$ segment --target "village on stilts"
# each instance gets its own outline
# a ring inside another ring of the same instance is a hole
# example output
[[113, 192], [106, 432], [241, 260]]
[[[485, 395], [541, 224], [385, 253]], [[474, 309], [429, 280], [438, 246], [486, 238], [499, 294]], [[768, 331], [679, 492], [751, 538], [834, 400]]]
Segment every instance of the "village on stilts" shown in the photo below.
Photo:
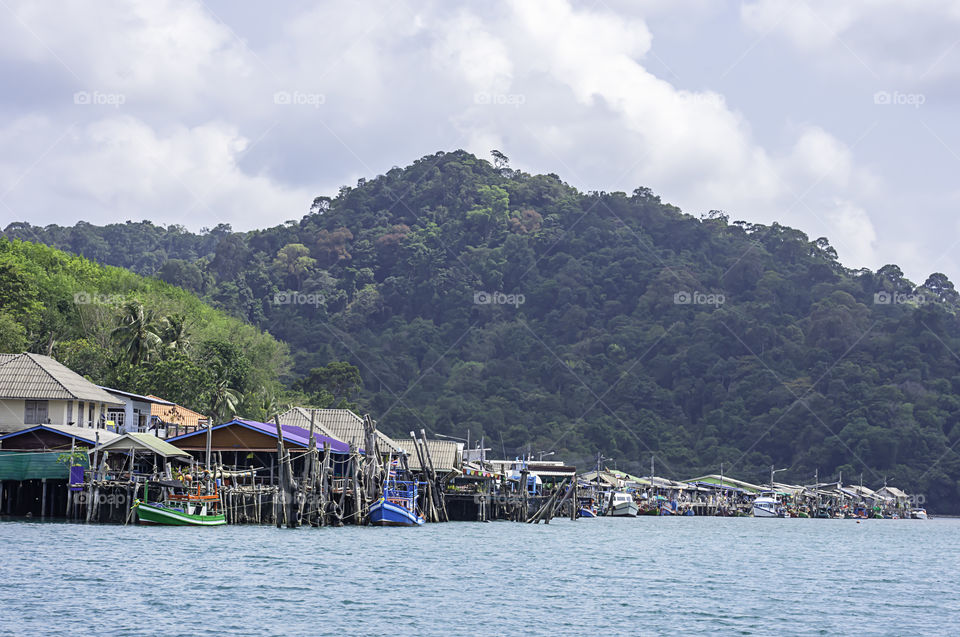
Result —
[[529, 454], [491, 460], [482, 440], [428, 437], [424, 428], [406, 437], [392, 438], [379, 431], [375, 420], [346, 409], [289, 408], [268, 423], [236, 418], [222, 423], [155, 396], [145, 396], [94, 385], [50, 357], [34, 354], [0, 355], [0, 384], [6, 389], [0, 399], [0, 464], [0, 515], [103, 523], [214, 526], [226, 524], [263, 524], [289, 528], [353, 525], [411, 526], [450, 521], [550, 522], [554, 517], [577, 518], [656, 516], [698, 516], [840, 518], [927, 518], [921, 501], [886, 483], [876, 490], [835, 477], [798, 484], [777, 483], [775, 466], [765, 484], [751, 484], [720, 472], [677, 481], [656, 476], [653, 457], [648, 476], [635, 476], [608, 467], [602, 454], [584, 469]]

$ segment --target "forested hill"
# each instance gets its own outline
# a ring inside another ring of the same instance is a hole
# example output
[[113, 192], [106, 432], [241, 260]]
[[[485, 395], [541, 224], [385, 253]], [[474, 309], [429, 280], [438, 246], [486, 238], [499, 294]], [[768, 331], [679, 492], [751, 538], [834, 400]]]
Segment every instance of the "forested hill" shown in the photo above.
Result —
[[422, 427], [434, 432], [484, 439], [497, 455], [527, 448], [587, 464], [589, 455], [601, 449], [619, 468], [645, 473], [654, 454], [658, 474], [679, 478], [719, 470], [751, 480], [766, 480], [770, 465], [790, 468], [777, 479], [800, 482], [837, 477], [878, 487], [884, 480], [928, 497], [936, 509], [957, 511], [960, 501], [960, 457], [951, 447], [960, 440], [960, 298], [942, 273], [914, 284], [893, 264], [876, 272], [845, 269], [825, 238], [811, 239], [795, 229], [732, 221], [717, 211], [695, 219], [641, 187], [632, 193], [580, 193], [553, 175], [531, 175], [511, 170], [498, 153], [493, 164], [461, 151], [430, 156], [314, 202], [310, 215], [264, 230], [236, 234], [224, 225], [198, 235], [146, 222], [97, 227], [82, 223], [70, 228], [9, 225], [6, 235], [41, 242], [172, 282], [267, 330], [290, 345], [299, 374], [340, 358], [359, 366], [365, 385], [359, 401], [392, 434]]
[[286, 346], [258, 329], [207, 305], [191, 293], [155, 279], [141, 277], [123, 269], [103, 266], [43, 245], [0, 238], [0, 352], [16, 353], [27, 351], [51, 355], [97, 384], [132, 392], [158, 395], [203, 413], [226, 419], [238, 411], [250, 417], [266, 417], [285, 393], [281, 380], [292, 364]]

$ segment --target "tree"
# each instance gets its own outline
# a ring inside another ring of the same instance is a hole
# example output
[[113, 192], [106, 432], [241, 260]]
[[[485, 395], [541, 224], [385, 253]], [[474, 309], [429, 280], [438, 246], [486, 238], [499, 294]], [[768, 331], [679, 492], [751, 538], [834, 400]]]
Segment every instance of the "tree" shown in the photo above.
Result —
[[240, 397], [237, 391], [229, 386], [229, 381], [224, 375], [215, 380], [214, 386], [210, 394], [210, 407], [212, 416], [216, 423], [226, 422], [235, 416]]
[[302, 390], [317, 397], [322, 397], [325, 392], [329, 394], [335, 402], [338, 398], [342, 401], [347, 400], [362, 387], [362, 378], [358, 368], [346, 362], [336, 361], [320, 368], [313, 368], [300, 383]]
[[179, 259], [168, 259], [161, 267], [157, 274], [158, 278], [171, 284], [196, 293], [201, 292], [203, 287], [203, 276], [199, 268], [194, 263]]
[[189, 349], [190, 345], [190, 338], [187, 323], [187, 317], [183, 314], [174, 314], [164, 318], [161, 323], [161, 337], [164, 347], [170, 350], [179, 351], [185, 351]]
[[960, 298], [952, 283], [944, 273], [933, 273], [927, 279], [922, 288], [922, 291], [929, 291], [933, 296], [933, 300], [952, 306], [956, 306]]
[[158, 332], [161, 328], [152, 310], [145, 310], [143, 304], [137, 301], [129, 301], [124, 306], [116, 328], [112, 331], [112, 336], [121, 348], [122, 356], [126, 361], [135, 366], [150, 358], [159, 348], [163, 344]]
[[27, 348], [27, 337], [25, 328], [12, 317], [8, 314], [0, 312], [0, 353], [21, 353]]
[[490, 151], [494, 161], [494, 167], [499, 170], [504, 169], [504, 168], [509, 169], [509, 158], [505, 154], [498, 150], [495, 149]]
[[284, 246], [278, 253], [273, 263], [274, 267], [278, 270], [294, 277], [296, 284], [296, 289], [300, 289], [304, 275], [310, 272], [316, 264], [316, 260], [309, 256], [309, 249], [304, 245], [300, 243], [292, 243]]

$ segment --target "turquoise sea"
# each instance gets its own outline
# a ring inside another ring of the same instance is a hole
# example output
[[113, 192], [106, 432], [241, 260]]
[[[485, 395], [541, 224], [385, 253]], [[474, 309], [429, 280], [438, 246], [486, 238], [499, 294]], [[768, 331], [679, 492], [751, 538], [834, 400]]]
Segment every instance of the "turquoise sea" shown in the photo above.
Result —
[[0, 635], [581, 635], [717, 635], [873, 635], [960, 634], [960, 519], [856, 520], [688, 518], [555, 520], [547, 527], [504, 522], [435, 524], [413, 529], [371, 528], [279, 529], [268, 527], [173, 528], [104, 526], [14, 521], [0, 522]]

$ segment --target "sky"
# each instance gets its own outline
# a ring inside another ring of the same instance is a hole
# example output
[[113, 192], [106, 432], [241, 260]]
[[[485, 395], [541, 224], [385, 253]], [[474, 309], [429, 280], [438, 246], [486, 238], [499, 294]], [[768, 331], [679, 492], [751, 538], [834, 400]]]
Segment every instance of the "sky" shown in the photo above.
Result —
[[717, 208], [735, 220], [788, 225], [831, 241], [845, 266], [876, 268], [895, 262], [918, 284], [937, 271], [960, 283], [960, 117], [960, 0], [860, 0], [854, 4], [832, 0], [507, 0], [484, 3], [449, 0], [255, 3], [226, 0], [169, 0], [36, 3], [0, 0], [0, 228], [15, 220], [40, 225], [150, 220], [199, 230], [227, 222], [237, 230], [267, 227], [304, 216], [313, 199], [437, 151], [462, 148], [485, 158], [495, 148], [510, 156], [512, 167], [532, 173], [554, 173], [581, 190], [631, 191], [642, 185], [695, 216]]

